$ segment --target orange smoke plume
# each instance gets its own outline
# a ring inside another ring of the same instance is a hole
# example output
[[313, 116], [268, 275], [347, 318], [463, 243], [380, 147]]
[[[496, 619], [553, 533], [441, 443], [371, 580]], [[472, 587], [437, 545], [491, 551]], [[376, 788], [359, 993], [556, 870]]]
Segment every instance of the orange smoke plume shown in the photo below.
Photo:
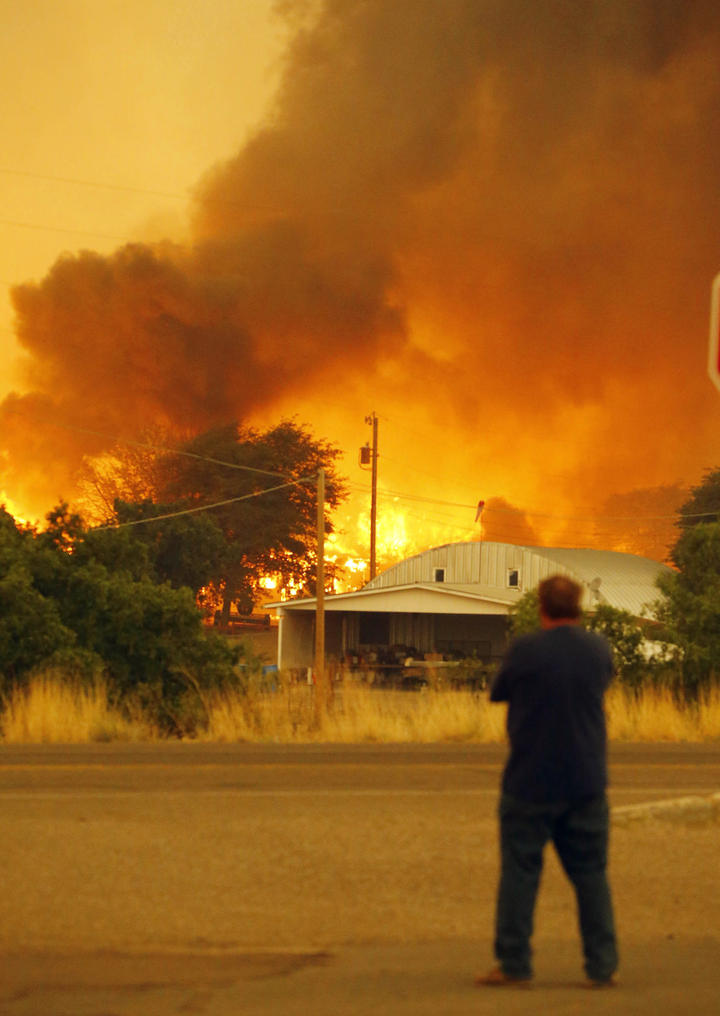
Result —
[[[607, 499], [645, 488], [644, 516], [659, 491], [675, 491], [668, 516], [683, 499], [679, 492], [713, 462], [720, 432], [717, 398], [703, 372], [708, 286], [718, 267], [720, 134], [720, 8], [710, 0], [592, 0], [585, 4], [539, 4], [531, 0], [327, 0], [295, 27], [272, 116], [231, 160], [210, 170], [197, 189], [190, 247], [131, 245], [106, 258], [90, 252], [63, 256], [41, 283], [17, 286], [14, 297], [27, 391], [2, 405], [3, 485], [16, 500], [68, 495], [81, 458], [110, 444], [153, 424], [186, 431], [236, 417], [249, 421], [300, 410], [330, 438], [352, 446], [363, 411], [386, 408], [384, 481], [390, 488], [423, 490], [407, 471], [432, 471], [433, 488], [457, 503], [488, 497], [485, 526], [519, 539], [605, 540], [559, 521], [579, 506], [608, 516]], [[504, 526], [490, 513], [492, 495], [557, 516], [553, 524], [520, 511]], [[614, 545], [628, 540], [627, 526], [606, 537]], [[443, 520], [426, 517], [422, 523], [433, 536]]]

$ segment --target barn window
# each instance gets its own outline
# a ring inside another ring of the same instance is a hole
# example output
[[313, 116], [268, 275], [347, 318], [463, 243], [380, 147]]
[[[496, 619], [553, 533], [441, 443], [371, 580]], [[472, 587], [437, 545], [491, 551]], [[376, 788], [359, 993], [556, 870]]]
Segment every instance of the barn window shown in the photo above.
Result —
[[508, 569], [508, 577], [507, 581], [508, 587], [515, 588], [519, 588], [520, 584], [520, 574], [519, 569], [512, 569]]
[[445, 581], [445, 568], [436, 568], [434, 571], [434, 580], [437, 584]]

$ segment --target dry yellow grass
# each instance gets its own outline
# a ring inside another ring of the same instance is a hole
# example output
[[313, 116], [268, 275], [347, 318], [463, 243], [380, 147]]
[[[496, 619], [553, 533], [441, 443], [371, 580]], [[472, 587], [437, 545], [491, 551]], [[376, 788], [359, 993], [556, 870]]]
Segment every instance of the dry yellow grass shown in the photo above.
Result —
[[208, 727], [203, 737], [212, 741], [250, 740], [257, 741], [359, 743], [364, 742], [391, 743], [454, 741], [498, 742], [504, 738], [504, 711], [488, 704], [486, 696], [460, 691], [424, 691], [420, 693], [378, 690], [363, 686], [349, 684], [335, 691], [334, 700], [319, 718], [316, 714], [311, 689], [304, 685], [284, 687], [273, 693], [250, 697], [228, 694], [213, 697], [207, 701]]
[[[230, 695], [219, 696], [207, 702], [208, 727], [204, 737], [212, 741], [353, 742], [438, 742], [459, 741], [497, 743], [504, 739], [505, 707], [489, 704], [485, 694], [446, 690], [428, 690], [418, 693], [379, 691], [365, 686], [347, 685], [336, 696], [330, 707], [318, 720], [314, 711], [311, 689], [304, 686], [281, 687], [277, 692], [246, 698]], [[680, 706], [667, 689], [647, 689], [638, 696], [618, 685], [612, 688], [607, 697], [608, 734], [611, 741], [656, 741], [696, 742], [720, 739], [720, 689], [715, 689], [696, 705]]]
[[146, 740], [155, 736], [151, 726], [142, 719], [128, 719], [109, 705], [106, 687], [100, 681], [87, 688], [53, 675], [43, 675], [32, 680], [26, 688], [15, 689], [5, 703], [0, 720], [0, 732], [5, 743], [82, 743], [117, 740]]
[[[206, 696], [207, 726], [197, 738], [215, 742], [425, 743], [459, 741], [494, 744], [504, 740], [505, 707], [490, 704], [485, 693], [430, 688], [419, 692], [387, 691], [349, 682], [338, 686], [330, 706], [317, 715], [311, 686], [281, 682], [278, 690], [247, 695], [230, 692]], [[13, 691], [0, 716], [0, 734], [6, 743], [76, 743], [116, 740], [150, 740], [160, 737], [156, 729], [139, 714], [131, 719], [109, 705], [107, 691], [101, 682], [87, 689], [52, 673], [33, 679], [26, 689]], [[720, 740], [720, 688], [714, 689], [694, 706], [679, 706], [667, 689], [647, 689], [637, 696], [618, 685], [611, 689], [607, 698], [608, 733], [611, 741], [659, 741], [696, 742]]]
[[606, 702], [609, 739], [615, 741], [635, 741], [656, 742], [661, 741], [696, 742], [720, 739], [720, 689], [714, 688], [696, 704], [679, 706], [670, 691], [662, 688], [645, 690], [638, 696], [618, 685], [610, 689]]
[[701, 705], [699, 714], [698, 725], [700, 732], [702, 741], [720, 740], [720, 687], [715, 687], [706, 695]]

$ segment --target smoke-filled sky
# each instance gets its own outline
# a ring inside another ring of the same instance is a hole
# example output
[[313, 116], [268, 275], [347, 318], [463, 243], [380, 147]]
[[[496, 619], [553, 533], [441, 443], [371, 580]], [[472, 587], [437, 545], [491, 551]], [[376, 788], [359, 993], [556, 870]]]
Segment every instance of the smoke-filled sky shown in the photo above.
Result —
[[[269, 0], [152, 1], [98, 4], [83, 0], [24, 4], [3, 44], [4, 94], [16, 96], [0, 180], [6, 199], [0, 272], [12, 290], [19, 362], [11, 336], [4, 334], [8, 384], [2, 413], [3, 489], [14, 505], [35, 514], [72, 490], [81, 455], [100, 452], [107, 442], [81, 429], [132, 439], [151, 425], [195, 430], [236, 417], [263, 426], [291, 414], [346, 450], [345, 470], [356, 484], [368, 484], [357, 466], [357, 447], [371, 436], [363, 418], [374, 410], [380, 419], [381, 547], [396, 541], [397, 551], [481, 535], [470, 506], [485, 499], [484, 536], [526, 542], [603, 545], [661, 555], [670, 516], [688, 487], [719, 461], [720, 397], [705, 375], [710, 281], [720, 267], [720, 7], [708, 0], [333, 0], [271, 4]], [[350, 549], [363, 550], [357, 517], [365, 496], [359, 493], [341, 519]]]

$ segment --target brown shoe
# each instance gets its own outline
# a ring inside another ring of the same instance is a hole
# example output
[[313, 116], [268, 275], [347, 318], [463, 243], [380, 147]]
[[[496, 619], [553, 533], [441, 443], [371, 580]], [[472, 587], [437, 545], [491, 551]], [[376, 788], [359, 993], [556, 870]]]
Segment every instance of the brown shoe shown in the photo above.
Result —
[[483, 987], [504, 987], [531, 988], [531, 981], [530, 977], [514, 977], [507, 974], [499, 967], [495, 967], [485, 975], [477, 975], [474, 982], [476, 986]]
[[618, 986], [617, 980], [612, 975], [608, 978], [604, 980], [589, 978], [585, 981], [582, 986], [587, 989], [594, 990], [600, 990], [610, 988], [614, 988]]

